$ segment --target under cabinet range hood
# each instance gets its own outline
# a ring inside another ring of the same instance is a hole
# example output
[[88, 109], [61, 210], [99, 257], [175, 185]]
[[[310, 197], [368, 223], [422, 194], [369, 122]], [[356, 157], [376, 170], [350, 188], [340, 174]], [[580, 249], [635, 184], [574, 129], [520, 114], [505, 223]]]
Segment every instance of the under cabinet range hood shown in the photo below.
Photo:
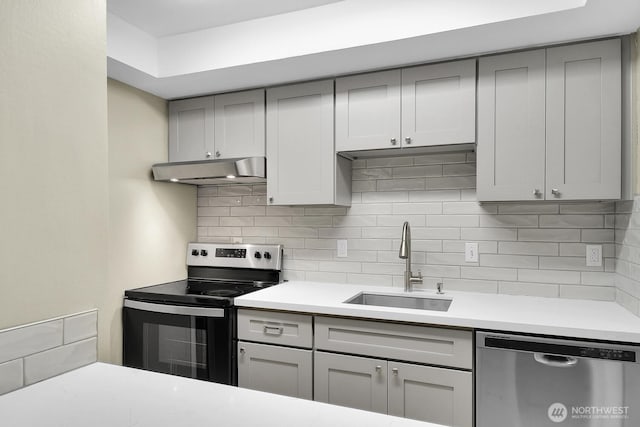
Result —
[[266, 157], [249, 157], [247, 158], [240, 158], [166, 163], [156, 164], [152, 166], [153, 175], [155, 180], [195, 185], [228, 184], [237, 183], [261, 183], [266, 182]]

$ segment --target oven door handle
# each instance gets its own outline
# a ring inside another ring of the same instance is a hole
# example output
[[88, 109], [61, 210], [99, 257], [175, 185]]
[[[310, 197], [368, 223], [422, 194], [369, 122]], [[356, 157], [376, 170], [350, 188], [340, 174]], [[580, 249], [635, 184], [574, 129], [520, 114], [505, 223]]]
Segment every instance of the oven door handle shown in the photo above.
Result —
[[224, 317], [224, 309], [220, 308], [196, 307], [160, 304], [124, 299], [124, 307], [158, 313], [182, 315], [215, 318], [220, 318]]

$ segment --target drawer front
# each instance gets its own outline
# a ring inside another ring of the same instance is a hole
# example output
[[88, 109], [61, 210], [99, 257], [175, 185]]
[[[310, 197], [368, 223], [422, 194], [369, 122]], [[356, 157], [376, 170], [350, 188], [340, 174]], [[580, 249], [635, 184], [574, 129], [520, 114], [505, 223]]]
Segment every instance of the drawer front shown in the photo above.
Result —
[[398, 324], [382, 322], [323, 317], [317, 317], [315, 327], [315, 343], [317, 349], [372, 356], [377, 357], [468, 369], [472, 369], [472, 356], [473, 348], [471, 331]]
[[238, 339], [252, 341], [307, 348], [311, 348], [313, 340], [312, 317], [313, 316], [287, 313], [242, 309], [238, 309]]

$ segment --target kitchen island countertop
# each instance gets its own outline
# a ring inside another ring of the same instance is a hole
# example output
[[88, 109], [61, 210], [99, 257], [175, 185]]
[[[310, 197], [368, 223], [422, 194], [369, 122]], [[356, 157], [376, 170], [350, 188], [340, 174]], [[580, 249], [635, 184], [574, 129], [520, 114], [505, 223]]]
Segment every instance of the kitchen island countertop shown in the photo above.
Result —
[[440, 298], [452, 298], [452, 304], [447, 312], [366, 305], [349, 304], [344, 301], [362, 292], [367, 292], [394, 295], [408, 295], [398, 288], [365, 286], [337, 283], [323, 283], [299, 281], [291, 281], [245, 295], [235, 299], [235, 304], [240, 307], [278, 310], [382, 320], [405, 322], [444, 326], [482, 329], [614, 341], [640, 343], [640, 318], [629, 312], [615, 302], [536, 297], [449, 291], [442, 295], [437, 295], [433, 290], [412, 292], [410, 296]]
[[268, 427], [294, 426], [299, 427], [352, 427], [356, 426], [379, 427], [442, 427], [437, 425], [316, 402], [282, 396], [208, 382], [101, 363], [96, 363], [4, 395], [0, 396], [0, 423], [5, 427], [31, 427], [36, 426], [59, 427], [202, 427], [206, 426], [249, 427], [253, 426]]

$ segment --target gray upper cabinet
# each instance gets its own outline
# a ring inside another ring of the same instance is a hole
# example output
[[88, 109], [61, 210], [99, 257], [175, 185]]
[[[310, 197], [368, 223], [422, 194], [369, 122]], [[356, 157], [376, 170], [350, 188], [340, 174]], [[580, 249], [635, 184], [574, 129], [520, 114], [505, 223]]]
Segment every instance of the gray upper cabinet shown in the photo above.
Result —
[[267, 186], [268, 204], [273, 205], [312, 205], [323, 204], [348, 206], [351, 202], [351, 162], [336, 155], [334, 141], [334, 80], [320, 81], [267, 89]]
[[621, 190], [621, 52], [620, 39], [602, 41], [484, 58], [479, 63], [478, 104], [478, 197], [479, 201], [540, 200], [603, 200], [620, 198]]
[[396, 70], [353, 76], [336, 79], [336, 151], [345, 151], [392, 148], [401, 146], [400, 114], [401, 110], [401, 70]]
[[214, 96], [203, 97], [169, 102], [169, 161], [174, 162], [212, 159], [214, 154]]
[[220, 158], [230, 158], [260, 156], [265, 156], [265, 93], [263, 89], [225, 94], [215, 96], [215, 155]]
[[483, 58], [479, 59], [478, 102], [477, 195], [479, 200], [534, 200], [543, 198], [545, 189], [545, 50], [538, 50]]
[[402, 141], [403, 147], [443, 145], [475, 142], [475, 105], [476, 83], [476, 59], [466, 60], [402, 69]]
[[264, 89], [233, 93], [174, 101], [169, 103], [169, 162], [222, 159], [227, 158], [259, 156], [265, 156], [265, 110]]
[[547, 186], [546, 199], [619, 199], [621, 192], [621, 47], [619, 38], [605, 41], [547, 49], [547, 125], [546, 129], [547, 145]]
[[476, 59], [466, 60], [338, 78], [336, 82], [336, 150], [344, 152], [394, 148], [402, 148], [471, 143], [475, 142], [475, 127]]

